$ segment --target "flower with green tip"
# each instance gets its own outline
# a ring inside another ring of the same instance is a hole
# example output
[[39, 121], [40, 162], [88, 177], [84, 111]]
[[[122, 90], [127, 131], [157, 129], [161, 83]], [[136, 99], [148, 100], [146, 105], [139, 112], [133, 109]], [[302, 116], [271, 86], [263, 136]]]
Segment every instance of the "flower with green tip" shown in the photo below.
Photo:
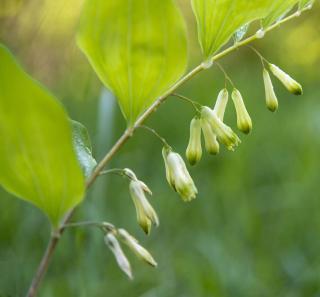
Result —
[[229, 96], [228, 90], [225, 88], [224, 87], [219, 93], [213, 110], [215, 111], [219, 119], [223, 121], [226, 108], [228, 102]]
[[146, 184], [136, 178], [135, 174], [129, 169], [124, 169], [126, 176], [131, 176], [129, 187], [130, 194], [134, 203], [136, 210], [137, 216], [137, 220], [139, 224], [146, 234], [150, 234], [152, 222], [155, 226], [159, 226], [159, 220], [157, 215], [155, 211], [147, 199], [145, 193], [152, 195], [151, 191]]
[[201, 136], [201, 122], [200, 118], [196, 117], [194, 118], [193, 118], [190, 124], [190, 136], [188, 145], [186, 151], [186, 157], [190, 164], [190, 165], [194, 165], [198, 163], [201, 159], [202, 155]]
[[[217, 140], [217, 136], [212, 129], [208, 121], [203, 119], [201, 119], [201, 126], [204, 137], [206, 150], [209, 154], [216, 155], [219, 153], [220, 147], [219, 143]], [[223, 121], [226, 108], [228, 101], [229, 95], [228, 90], [224, 87], [219, 93], [213, 110], [221, 121]]]
[[191, 177], [181, 156], [177, 153], [173, 152], [171, 148], [167, 147], [163, 147], [162, 153], [164, 160], [166, 172], [166, 176], [167, 180], [170, 185], [181, 197], [185, 202], [192, 201], [190, 200], [195, 199], [198, 192], [196, 187]]
[[153, 267], [157, 267], [157, 263], [156, 262], [152, 256], [145, 248], [140, 245], [138, 241], [125, 230], [123, 229], [118, 229], [118, 235], [121, 241], [129, 247], [137, 257], [144, 261]]
[[133, 278], [131, 267], [130, 263], [124, 253], [117, 239], [114, 234], [110, 232], [105, 235], [104, 239], [106, 244], [112, 252], [120, 269], [131, 279]]
[[273, 64], [269, 64], [270, 71], [278, 78], [287, 89], [290, 92], [296, 95], [301, 95], [303, 94], [303, 90], [301, 85], [290, 76], [282, 70], [277, 66]]
[[268, 109], [273, 112], [277, 110], [278, 108], [278, 102], [273, 86], [269, 72], [264, 68], [263, 71], [263, 77], [265, 89], [266, 103]]
[[201, 119], [201, 126], [204, 137], [205, 142], [205, 146], [206, 150], [209, 154], [216, 155], [219, 153], [220, 146], [219, 145], [216, 134], [215, 135], [208, 121], [203, 119]]
[[239, 130], [246, 134], [250, 133], [252, 129], [252, 121], [248, 112], [245, 106], [241, 93], [236, 89], [234, 89], [232, 93], [232, 100], [233, 100], [236, 111], [237, 117], [237, 126]]
[[202, 119], [208, 122], [210, 126], [213, 131], [217, 136], [219, 142], [223, 143], [227, 148], [228, 150], [232, 150], [233, 151], [235, 147], [239, 145], [240, 141], [239, 137], [235, 134], [231, 128], [225, 124], [220, 120], [215, 112], [208, 107], [207, 106], [203, 106], [201, 111], [201, 115]]

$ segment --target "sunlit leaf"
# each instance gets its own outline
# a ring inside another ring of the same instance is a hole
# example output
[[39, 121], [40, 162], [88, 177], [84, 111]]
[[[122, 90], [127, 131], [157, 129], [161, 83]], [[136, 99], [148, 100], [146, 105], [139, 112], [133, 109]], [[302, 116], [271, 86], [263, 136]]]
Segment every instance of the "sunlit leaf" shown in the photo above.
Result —
[[276, 1], [273, 5], [271, 10], [267, 17], [264, 19], [262, 23], [264, 27], [266, 27], [270, 25], [287, 14], [293, 7], [293, 6], [299, 2], [298, 0], [283, 0], [281, 1]]
[[80, 123], [76, 121], [71, 121], [73, 130], [73, 141], [78, 160], [86, 177], [89, 177], [97, 164], [96, 160], [93, 158], [92, 154], [92, 150], [90, 138], [87, 130], [85, 126]]
[[57, 226], [63, 215], [82, 200], [84, 195], [84, 178], [73, 148], [71, 126], [66, 113], [59, 102], [45, 89], [25, 73], [6, 48], [0, 45], [0, 177], [0, 183], [6, 190], [20, 198], [28, 201], [39, 207], [50, 219], [53, 225]]
[[187, 60], [187, 53], [185, 27], [183, 19], [179, 11], [171, 0], [87, 0], [84, 7], [78, 37], [78, 44], [89, 60], [102, 82], [116, 95], [123, 113], [129, 125], [132, 125], [136, 118], [160, 95], [182, 75], [185, 69]]
[[205, 58], [209, 58], [227, 42], [238, 29], [252, 21], [263, 18], [267, 16], [273, 3], [279, 0], [197, 0], [191, 0], [194, 13], [196, 17], [198, 29], [198, 38]]
[[312, 4], [316, 1], [314, 0], [300, 0], [299, 3], [299, 7], [302, 8], [303, 8], [309, 5], [314, 5]]

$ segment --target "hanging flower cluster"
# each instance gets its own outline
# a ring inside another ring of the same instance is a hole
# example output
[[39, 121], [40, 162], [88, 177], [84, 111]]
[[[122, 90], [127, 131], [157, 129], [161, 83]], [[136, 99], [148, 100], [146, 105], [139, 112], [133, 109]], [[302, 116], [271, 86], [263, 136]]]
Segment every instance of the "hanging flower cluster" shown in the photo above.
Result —
[[[192, 120], [190, 124], [190, 133], [189, 142], [186, 151], [186, 157], [190, 165], [196, 165], [201, 159], [202, 153], [201, 131], [204, 137], [205, 147], [207, 152], [214, 155], [218, 154], [220, 149], [220, 143], [226, 146], [227, 149], [233, 151], [242, 142], [237, 135], [228, 125], [224, 123], [224, 116], [229, 97], [228, 89], [224, 88], [219, 93], [215, 105], [213, 109], [207, 106], [202, 106], [200, 116], [196, 115]], [[233, 86], [231, 97], [235, 108], [237, 120], [237, 128], [245, 134], [249, 134], [252, 130], [252, 121], [246, 107], [240, 91]], [[296, 95], [300, 95], [303, 93], [301, 85], [290, 76], [274, 64], [267, 62], [268, 67], [271, 72], [286, 88], [290, 92]], [[264, 67], [263, 70], [263, 78], [265, 89], [265, 97], [267, 108], [274, 113], [278, 108], [278, 100], [274, 90], [269, 71]], [[264, 66], [266, 60], [258, 53]], [[226, 79], [231, 80], [226, 74]]]
[[[200, 161], [203, 155], [202, 144], [202, 137], [204, 138], [205, 150], [212, 155], [217, 155], [220, 151], [220, 144], [224, 145], [229, 151], [234, 151], [241, 142], [240, 138], [224, 120], [225, 113], [229, 99], [229, 90], [225, 87], [219, 93], [213, 108], [207, 106], [203, 106], [196, 102], [181, 95], [176, 95], [192, 103], [197, 113], [190, 123], [190, 132], [189, 141], [186, 150], [186, 158], [190, 165], [194, 166]], [[174, 191], [180, 195], [183, 201], [188, 202], [196, 198], [198, 191], [183, 159], [178, 153], [174, 151], [164, 138], [159, 135], [156, 131], [146, 126], [140, 126], [151, 132], [161, 140], [164, 145], [162, 149], [162, 153], [167, 181]], [[148, 200], [146, 194], [153, 195], [148, 186], [142, 181], [138, 179], [135, 173], [130, 169], [126, 168], [124, 169], [113, 169], [108, 172], [116, 172], [125, 177], [129, 180], [129, 192], [136, 210], [137, 222], [146, 234], [150, 234], [152, 225], [159, 226], [159, 220], [156, 212]], [[133, 237], [124, 229], [117, 229], [108, 225], [108, 228], [104, 228], [106, 233], [105, 238], [106, 243], [114, 255], [119, 267], [132, 279], [132, 273], [130, 264], [123, 251], [119, 242], [120, 241], [130, 248], [137, 257], [154, 267], [158, 266], [149, 252], [139, 244], [137, 240]], [[267, 108], [273, 112], [277, 110], [278, 106], [278, 100], [276, 96], [270, 76], [270, 72], [292, 93], [296, 95], [302, 95], [302, 86], [278, 67], [268, 62], [266, 68], [265, 65], [266, 60], [255, 50], [260, 57], [263, 65], [263, 78], [265, 89], [265, 97]], [[252, 130], [253, 124], [240, 91], [234, 85], [221, 66], [219, 65], [232, 85], [231, 97], [235, 110], [238, 130], [245, 134], [249, 134]]]
[[105, 238], [104, 236], [105, 243], [113, 253], [117, 263], [121, 270], [131, 279], [133, 278], [132, 270], [130, 263], [123, 250], [119, 241], [126, 245], [136, 256], [136, 257], [140, 259], [149, 265], [153, 267], [157, 267], [157, 263], [149, 252], [143, 247], [139, 244], [138, 240], [131, 235], [124, 229], [120, 228], [121, 229], [117, 229], [112, 225], [107, 223], [103, 225], [102, 224], [102, 228], [105, 233]]
[[[269, 69], [275, 77], [279, 79], [280, 81], [285, 87], [289, 92], [295, 95], [301, 95], [303, 94], [303, 90], [301, 85], [290, 76], [274, 64], [268, 63], [268, 67]], [[265, 88], [266, 100], [266, 104], [269, 110], [274, 111], [276, 111], [278, 107], [278, 102], [272, 83], [269, 72], [264, 66], [263, 72], [263, 76]]]
[[[213, 109], [207, 106], [202, 106], [201, 108], [200, 117], [196, 116], [191, 122], [190, 127], [190, 134], [189, 143], [186, 152], [186, 158], [191, 165], [194, 165], [200, 161], [202, 154], [201, 131], [204, 138], [206, 151], [210, 154], [217, 155], [220, 150], [220, 143], [226, 146], [228, 150], [234, 150], [241, 142], [237, 135], [228, 125], [224, 123], [224, 116], [229, 97], [228, 89], [224, 88], [219, 93], [215, 105]], [[240, 92], [235, 88], [232, 93], [232, 99], [235, 106], [237, 117], [237, 123], [239, 130], [247, 134], [252, 130], [252, 122], [245, 106]]]

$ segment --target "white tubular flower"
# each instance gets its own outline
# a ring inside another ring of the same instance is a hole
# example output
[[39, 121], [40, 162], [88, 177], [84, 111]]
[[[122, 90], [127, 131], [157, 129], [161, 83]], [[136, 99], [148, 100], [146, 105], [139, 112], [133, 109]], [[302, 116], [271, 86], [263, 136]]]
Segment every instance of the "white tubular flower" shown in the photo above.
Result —
[[159, 226], [159, 220], [157, 215], [155, 211], [147, 199], [145, 193], [152, 195], [151, 191], [146, 184], [136, 178], [133, 172], [129, 169], [125, 169], [125, 173], [127, 171], [129, 172], [128, 176], [132, 176], [134, 177], [130, 182], [129, 186], [130, 194], [133, 200], [136, 210], [137, 216], [137, 220], [139, 224], [146, 234], [150, 233], [152, 222], [155, 226]]
[[154, 267], [158, 267], [156, 262], [152, 256], [145, 248], [141, 246], [135, 238], [129, 234], [126, 230], [122, 229], [118, 229], [118, 233], [120, 240], [130, 248], [134, 253], [137, 257], [144, 261], [148, 264]]
[[119, 267], [131, 280], [133, 277], [131, 267], [131, 266], [120, 245], [118, 241], [115, 236], [111, 233], [109, 233], [105, 235], [104, 239], [106, 244], [112, 252], [113, 253]]
[[196, 198], [197, 193], [197, 189], [189, 173], [183, 160], [179, 154], [172, 151], [170, 148], [164, 147], [162, 151], [163, 156], [165, 164], [167, 181], [171, 186], [181, 197], [185, 202], [191, 201], [191, 200]]
[[287, 89], [290, 92], [296, 95], [302, 95], [303, 91], [302, 86], [296, 81], [286, 73], [274, 64], [269, 64], [270, 71], [278, 78]]
[[239, 90], [235, 89], [234, 89], [232, 93], [232, 100], [233, 100], [236, 111], [237, 117], [237, 126], [239, 130], [246, 134], [250, 133], [252, 129], [252, 121], [246, 108], [243, 99]]
[[275, 112], [278, 108], [278, 101], [276, 95], [274, 91], [273, 85], [271, 80], [269, 72], [264, 68], [263, 71], [263, 77], [265, 89], [266, 103], [267, 107], [270, 111]]
[[188, 145], [186, 151], [186, 157], [190, 164], [190, 165], [194, 165], [200, 161], [202, 156], [201, 137], [201, 121], [198, 117], [194, 117], [196, 118], [193, 118], [190, 124], [190, 136]]
[[220, 148], [219, 144], [217, 140], [217, 136], [214, 134], [212, 129], [210, 125], [207, 120], [201, 119], [201, 124], [203, 135], [204, 135], [205, 145], [206, 150], [209, 154], [216, 155], [219, 153], [219, 148]]
[[208, 107], [204, 106], [202, 109], [201, 113], [202, 119], [208, 122], [210, 126], [213, 131], [217, 136], [218, 140], [225, 145], [228, 149], [233, 151], [236, 146], [241, 142], [237, 135], [235, 134], [231, 128], [223, 123], [218, 117], [215, 112]]
[[217, 100], [215, 106], [214, 105], [214, 110], [216, 114], [221, 121], [223, 121], [226, 108], [228, 102], [229, 94], [227, 89], [225, 88], [219, 92]]

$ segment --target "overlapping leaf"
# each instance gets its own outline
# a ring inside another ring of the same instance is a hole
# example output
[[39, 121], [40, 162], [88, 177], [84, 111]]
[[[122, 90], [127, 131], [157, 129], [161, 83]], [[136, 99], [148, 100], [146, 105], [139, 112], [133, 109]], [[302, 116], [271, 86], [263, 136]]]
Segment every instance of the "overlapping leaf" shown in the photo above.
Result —
[[18, 197], [34, 204], [47, 214], [54, 226], [58, 225], [59, 221], [68, 211], [82, 200], [84, 195], [84, 178], [73, 148], [70, 122], [64, 110], [57, 100], [46, 90], [27, 75], [15, 61], [13, 57], [6, 48], [0, 45], [0, 183], [4, 188]]
[[186, 66], [187, 56], [185, 26], [181, 15], [172, 0], [87, 0], [84, 7], [78, 37], [78, 44], [89, 60], [101, 80], [117, 97], [122, 111], [130, 126], [141, 112], [151, 105], [154, 100], [160, 95], [182, 75]]
[[246, 24], [242, 26], [234, 33], [234, 36], [235, 42], [238, 42], [242, 40], [247, 33], [247, 32], [249, 28], [249, 24]]
[[85, 176], [88, 177], [90, 176], [97, 163], [92, 154], [92, 148], [90, 138], [87, 130], [85, 126], [80, 123], [76, 121], [71, 121], [73, 130], [73, 141], [78, 160], [81, 166]]
[[283, 0], [279, 1], [275, 1], [270, 12], [266, 18], [262, 22], [264, 27], [266, 27], [270, 25], [286, 14], [289, 11], [293, 8], [293, 6], [299, 2], [299, 0]]

